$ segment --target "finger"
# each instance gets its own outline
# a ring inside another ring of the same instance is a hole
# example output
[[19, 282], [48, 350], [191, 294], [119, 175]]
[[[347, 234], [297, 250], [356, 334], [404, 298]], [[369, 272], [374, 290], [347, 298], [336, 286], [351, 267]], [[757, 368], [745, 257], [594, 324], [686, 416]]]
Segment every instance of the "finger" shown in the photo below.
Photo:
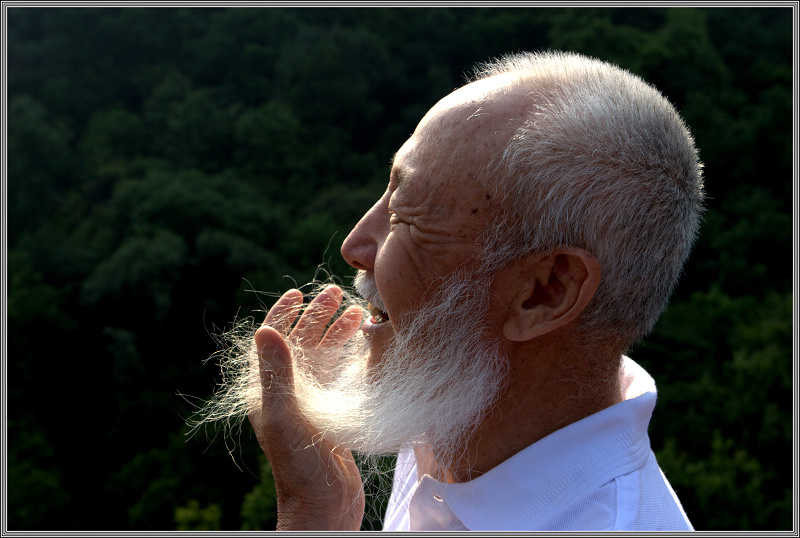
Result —
[[[259, 364], [259, 373], [261, 381], [262, 399], [262, 411], [265, 406], [274, 407], [272, 396], [277, 393], [286, 394], [291, 394], [293, 376], [292, 367], [291, 351], [287, 343], [277, 330], [269, 326], [262, 326], [255, 332], [255, 340]], [[283, 407], [293, 407], [289, 411], [293, 411], [294, 404], [287, 400], [281, 403]]]
[[343, 295], [342, 290], [336, 286], [329, 286], [318, 295], [309, 305], [305, 310], [300, 318], [291, 334], [291, 338], [295, 338], [306, 346], [316, 346], [323, 334], [328, 323], [337, 311]]
[[269, 311], [262, 325], [273, 327], [281, 336], [287, 334], [292, 324], [296, 318], [302, 306], [303, 298], [302, 292], [296, 289], [293, 289], [286, 292], [273, 306]]
[[357, 332], [361, 325], [363, 320], [363, 314], [361, 308], [357, 306], [351, 306], [333, 323], [317, 347], [320, 348], [337, 348], [342, 346]]

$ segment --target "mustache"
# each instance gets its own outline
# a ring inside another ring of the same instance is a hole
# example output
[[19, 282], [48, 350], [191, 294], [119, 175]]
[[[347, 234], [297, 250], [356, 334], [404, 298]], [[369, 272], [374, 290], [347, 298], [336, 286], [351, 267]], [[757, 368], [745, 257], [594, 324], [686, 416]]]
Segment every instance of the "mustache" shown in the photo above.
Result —
[[354, 279], [353, 285], [360, 296], [370, 303], [376, 308], [385, 312], [386, 308], [380, 295], [373, 275], [369, 274], [363, 270], [358, 270]]

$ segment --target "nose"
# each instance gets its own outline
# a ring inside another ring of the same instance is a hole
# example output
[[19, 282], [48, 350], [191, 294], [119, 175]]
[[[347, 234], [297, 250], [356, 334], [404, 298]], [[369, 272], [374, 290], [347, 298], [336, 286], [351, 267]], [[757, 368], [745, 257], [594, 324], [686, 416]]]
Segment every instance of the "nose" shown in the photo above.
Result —
[[369, 271], [373, 269], [378, 250], [384, 239], [389, 228], [388, 201], [388, 192], [364, 215], [352, 230], [343, 243], [341, 249], [342, 256], [348, 264], [357, 269]]

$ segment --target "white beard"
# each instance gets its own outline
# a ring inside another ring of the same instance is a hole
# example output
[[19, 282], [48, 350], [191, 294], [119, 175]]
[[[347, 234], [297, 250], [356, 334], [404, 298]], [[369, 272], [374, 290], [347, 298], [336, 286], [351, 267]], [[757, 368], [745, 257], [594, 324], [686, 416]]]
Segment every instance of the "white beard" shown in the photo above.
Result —
[[[501, 355], [499, 342], [488, 335], [482, 320], [489, 306], [490, 280], [469, 275], [453, 276], [425, 306], [396, 320], [400, 329], [387, 344], [380, 361], [368, 368], [369, 342], [360, 330], [337, 356], [312, 355], [295, 345], [293, 351], [295, 396], [302, 414], [326, 440], [366, 456], [388, 455], [407, 447], [422, 446], [432, 449], [441, 470], [451, 468], [457, 458], [463, 458], [467, 439], [492, 407], [506, 380], [507, 364]], [[240, 332], [221, 364], [229, 374], [223, 392], [201, 412], [201, 423], [245, 414], [260, 405], [261, 393], [254, 346], [243, 344]], [[377, 289], [361, 271], [355, 283], [361, 293], [382, 309]], [[346, 290], [344, 304], [360, 303], [363, 307], [364, 301]]]

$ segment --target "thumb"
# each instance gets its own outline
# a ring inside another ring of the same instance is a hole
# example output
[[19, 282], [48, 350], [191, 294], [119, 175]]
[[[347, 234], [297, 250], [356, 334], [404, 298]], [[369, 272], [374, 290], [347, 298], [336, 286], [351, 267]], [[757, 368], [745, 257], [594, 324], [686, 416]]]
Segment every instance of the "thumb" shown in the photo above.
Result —
[[293, 395], [293, 370], [291, 352], [287, 343], [277, 330], [267, 325], [259, 327], [254, 336], [258, 360], [259, 375], [261, 386], [261, 412], [267, 412], [265, 416], [280, 419], [275, 413], [282, 410], [291, 414], [296, 413], [296, 407]]
[[[261, 404], [254, 407], [248, 416], [261, 447], [267, 457], [273, 464], [273, 473], [294, 469], [298, 458], [308, 457], [307, 452], [296, 449], [314, 445], [313, 438], [318, 432], [309, 425], [301, 416], [294, 393], [294, 379], [291, 352], [288, 344], [278, 331], [269, 326], [262, 326], [255, 332], [255, 341], [259, 366], [259, 372], [261, 388]], [[312, 451], [314, 457], [318, 458], [317, 453]]]

